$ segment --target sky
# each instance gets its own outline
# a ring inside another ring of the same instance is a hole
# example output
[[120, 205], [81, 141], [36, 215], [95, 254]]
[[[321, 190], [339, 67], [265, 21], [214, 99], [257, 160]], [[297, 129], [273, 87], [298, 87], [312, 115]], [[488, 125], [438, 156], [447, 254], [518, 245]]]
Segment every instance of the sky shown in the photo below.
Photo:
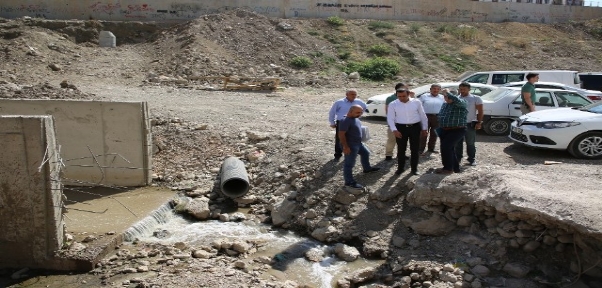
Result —
[[585, 0], [584, 3], [585, 5], [583, 6], [598, 6], [602, 7], [602, 0]]

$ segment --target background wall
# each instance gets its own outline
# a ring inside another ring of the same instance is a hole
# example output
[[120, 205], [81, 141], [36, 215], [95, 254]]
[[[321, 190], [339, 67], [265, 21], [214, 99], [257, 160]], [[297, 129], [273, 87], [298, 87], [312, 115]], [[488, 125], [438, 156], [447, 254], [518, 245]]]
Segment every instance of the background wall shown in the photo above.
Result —
[[151, 183], [151, 166], [152, 144], [147, 104], [143, 102], [112, 102], [90, 101], [46, 100], [20, 100], [0, 99], [0, 115], [52, 115], [54, 119], [57, 140], [60, 146], [59, 150], [63, 166], [63, 183], [72, 185], [83, 184], [89, 186], [96, 184], [124, 186], [144, 186]]
[[238, 8], [246, 8], [271, 17], [288, 18], [302, 17], [307, 18], [327, 17], [336, 15], [345, 18], [379, 19], [385, 20], [446, 21], [469, 22], [501, 22], [506, 21], [552, 23], [593, 19], [602, 17], [602, 7], [589, 7], [507, 2], [486, 2], [463, 0], [364, 0], [339, 1], [333, 0], [228, 0], [215, 1], [201, 0], [130, 0], [126, 1], [112, 0], [2, 0], [0, 4], [0, 17], [11, 18], [26, 16], [53, 19], [78, 19], [157, 21], [174, 21], [194, 19], [202, 15], [217, 13]]
[[52, 116], [0, 116], [0, 232], [0, 267], [45, 267], [52, 259], [55, 251], [63, 245], [64, 225], [62, 214], [62, 193], [59, 175], [60, 167], [54, 128]]

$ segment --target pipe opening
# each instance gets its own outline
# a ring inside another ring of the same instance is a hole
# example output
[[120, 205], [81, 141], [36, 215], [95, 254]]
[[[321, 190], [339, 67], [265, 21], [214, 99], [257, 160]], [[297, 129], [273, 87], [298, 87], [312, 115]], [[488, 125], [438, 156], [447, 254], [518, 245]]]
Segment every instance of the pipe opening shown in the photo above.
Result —
[[249, 186], [248, 182], [242, 179], [236, 178], [231, 178], [227, 180], [225, 180], [222, 184], [222, 190], [225, 195], [229, 197], [234, 198], [242, 196], [248, 192]]

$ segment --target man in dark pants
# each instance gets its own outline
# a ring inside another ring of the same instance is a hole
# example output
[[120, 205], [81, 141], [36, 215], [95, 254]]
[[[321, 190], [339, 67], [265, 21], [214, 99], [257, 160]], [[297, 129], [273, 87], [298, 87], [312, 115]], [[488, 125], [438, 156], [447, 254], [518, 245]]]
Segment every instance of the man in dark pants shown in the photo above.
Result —
[[444, 101], [443, 95], [439, 94], [441, 90], [441, 85], [437, 84], [432, 84], [429, 92], [422, 95], [418, 98], [422, 102], [423, 108], [427, 116], [428, 122], [429, 124], [427, 133], [430, 135], [428, 136], [421, 137], [420, 149], [421, 155], [426, 155], [425, 149], [428, 147], [428, 152], [435, 153], [435, 148], [437, 136], [435, 132], [436, 128], [438, 128], [438, 121], [437, 116]]
[[440, 138], [440, 150], [443, 168], [435, 170], [437, 174], [449, 174], [461, 172], [459, 165], [459, 160], [456, 155], [455, 150], [456, 145], [464, 138], [466, 131], [466, 121], [468, 112], [466, 102], [462, 99], [448, 92], [446, 88], [442, 92], [445, 102], [442, 106], [438, 116], [439, 126], [436, 130]]
[[387, 112], [387, 122], [391, 130], [395, 135], [398, 148], [397, 152], [398, 166], [396, 173], [398, 175], [402, 173], [405, 169], [405, 151], [409, 139], [411, 155], [410, 159], [411, 175], [418, 175], [419, 173], [417, 168], [419, 159], [420, 137], [426, 135], [428, 125], [428, 121], [422, 105], [420, 101], [414, 98], [410, 99], [409, 92], [406, 88], [396, 89], [397, 99], [389, 104]]
[[357, 99], [357, 90], [353, 89], [348, 89], [346, 92], [346, 97], [338, 100], [334, 102], [329, 112], [328, 120], [331, 128], [335, 128], [335, 152], [334, 154], [335, 160], [339, 160], [343, 154], [341, 146], [338, 135], [339, 133], [338, 124], [341, 120], [345, 118], [350, 108], [355, 105], [359, 105], [361, 107], [365, 110], [367, 105], [361, 100]]
[[[385, 147], [385, 161], [389, 161], [393, 159], [393, 152], [396, 145], [396, 138], [392, 131], [388, 127], [387, 132], [387, 141]], [[402, 88], [409, 89], [407, 85], [400, 82], [395, 85], [395, 89], [394, 93], [390, 96], [386, 98], [385, 105], [385, 115], [388, 109], [388, 105], [397, 99], [396, 90]], [[410, 91], [408, 95], [412, 98], [414, 97], [414, 93]], [[410, 159], [407, 156], [406, 159]]]
[[353, 179], [353, 168], [354, 168], [357, 156], [359, 154], [364, 173], [374, 172], [380, 170], [380, 168], [371, 166], [369, 162], [369, 157], [370, 153], [362, 142], [361, 122], [358, 118], [360, 117], [365, 109], [359, 105], [354, 105], [349, 110], [346, 117], [339, 122], [339, 136], [342, 149], [345, 156], [344, 160], [343, 173], [346, 188], [362, 189], [364, 187]]

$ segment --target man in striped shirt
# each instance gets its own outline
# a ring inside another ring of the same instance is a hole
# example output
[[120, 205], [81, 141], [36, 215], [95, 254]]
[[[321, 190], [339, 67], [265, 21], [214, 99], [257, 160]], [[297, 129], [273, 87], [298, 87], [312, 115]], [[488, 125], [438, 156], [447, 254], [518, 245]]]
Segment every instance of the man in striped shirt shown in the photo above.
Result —
[[435, 170], [437, 174], [451, 174], [455, 172], [460, 173], [459, 160], [456, 155], [455, 150], [456, 145], [464, 138], [466, 131], [466, 121], [468, 111], [466, 101], [450, 93], [445, 88], [442, 92], [445, 102], [442, 106], [438, 114], [439, 128], [436, 129], [437, 134], [440, 138], [440, 151], [442, 160], [443, 168]]

